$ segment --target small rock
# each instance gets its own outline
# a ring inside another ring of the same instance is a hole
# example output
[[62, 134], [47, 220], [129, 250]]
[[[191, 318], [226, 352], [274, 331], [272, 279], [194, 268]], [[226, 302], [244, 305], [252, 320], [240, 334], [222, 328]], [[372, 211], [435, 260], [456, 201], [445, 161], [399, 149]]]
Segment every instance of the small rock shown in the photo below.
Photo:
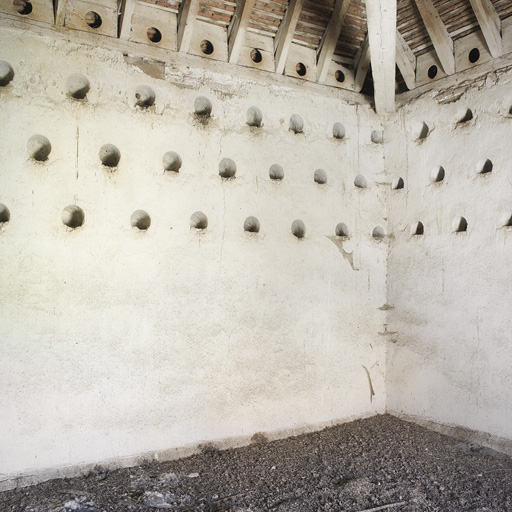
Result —
[[197, 478], [199, 477], [199, 473], [195, 472], [194, 473], [190, 473], [190, 474], [186, 476], [189, 478]]

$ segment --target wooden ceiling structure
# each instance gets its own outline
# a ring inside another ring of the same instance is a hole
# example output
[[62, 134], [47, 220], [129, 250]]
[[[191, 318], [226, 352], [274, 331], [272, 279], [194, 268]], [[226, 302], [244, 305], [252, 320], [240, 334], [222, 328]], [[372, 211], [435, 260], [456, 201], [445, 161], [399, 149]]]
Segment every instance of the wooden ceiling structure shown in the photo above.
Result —
[[107, 48], [109, 37], [137, 43], [142, 48], [155, 45], [169, 53], [168, 61], [172, 61], [173, 52], [227, 62], [236, 66], [245, 66], [357, 92], [373, 90], [376, 109], [379, 113], [393, 112], [396, 92], [409, 90], [454, 74], [512, 53], [512, 0], [0, 0], [0, 13], [8, 18], [15, 17], [50, 25], [61, 30], [94, 32], [104, 36]]

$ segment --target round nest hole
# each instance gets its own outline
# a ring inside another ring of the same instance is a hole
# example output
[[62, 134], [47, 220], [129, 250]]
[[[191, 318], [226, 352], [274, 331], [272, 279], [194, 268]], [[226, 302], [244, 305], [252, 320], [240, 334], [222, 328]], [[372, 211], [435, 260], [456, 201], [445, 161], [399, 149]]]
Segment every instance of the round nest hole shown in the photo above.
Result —
[[384, 239], [385, 235], [385, 233], [384, 228], [380, 226], [376, 226], [373, 230], [372, 233], [372, 237], [377, 240], [381, 240]]
[[475, 63], [479, 60], [480, 56], [480, 51], [477, 49], [479, 48], [474, 48], [469, 52], [468, 57], [468, 58], [471, 63]]
[[190, 227], [193, 229], [201, 230], [205, 230], [206, 229], [208, 225], [208, 221], [207, 217], [203, 212], [199, 211], [198, 211], [194, 213], [193, 213], [190, 219]]
[[445, 171], [443, 167], [442, 166], [438, 166], [434, 168], [433, 169], [431, 173], [431, 178], [433, 182], [438, 183], [443, 181], [445, 177]]
[[28, 15], [32, 12], [33, 8], [32, 3], [28, 0], [14, 0], [13, 5], [14, 8], [19, 14], [24, 15]]
[[418, 221], [412, 226], [411, 231], [412, 235], [416, 236], [424, 235], [424, 225], [421, 223], [423, 222]]
[[345, 75], [342, 70], [337, 70], [335, 73], [335, 80], [339, 83], [343, 83], [345, 80]]
[[260, 51], [259, 50], [255, 48], [256, 49], [252, 49], [250, 53], [250, 56], [253, 62], [257, 63], [261, 63], [262, 59], [262, 55]]
[[149, 27], [147, 30], [147, 36], [148, 38], [151, 42], [156, 43], [160, 42], [162, 38], [162, 34], [158, 28], [154, 27]]
[[211, 42], [207, 40], [203, 40], [200, 44], [200, 48], [203, 54], [207, 55], [211, 55], [214, 51], [214, 47], [212, 43]]
[[62, 216], [62, 222], [67, 226], [73, 229], [79, 227], [83, 224], [85, 216], [83, 210], [79, 206], [75, 205], [69, 205], [63, 209]]
[[437, 75], [438, 71], [438, 69], [436, 65], [433, 65], [429, 67], [427, 74], [430, 79], [434, 79]]
[[305, 225], [303, 221], [299, 219], [297, 219], [293, 221], [291, 228], [293, 235], [299, 239], [301, 239], [305, 236], [306, 228], [305, 230]]
[[244, 231], [254, 233], [258, 233], [260, 230], [260, 224], [259, 220], [255, 217], [251, 216], [246, 218], [244, 222]]
[[298, 75], [302, 77], [306, 75], [306, 66], [302, 63], [300, 62], [296, 64], [296, 72]]
[[467, 221], [464, 217], [460, 217], [455, 219], [454, 219], [452, 227], [454, 232], [466, 232], [468, 227], [468, 225]]
[[142, 231], [146, 231], [150, 227], [151, 223], [151, 219], [149, 215], [146, 211], [142, 210], [137, 210], [132, 213], [130, 220], [132, 227], [136, 228]]
[[397, 177], [399, 178], [394, 179], [392, 183], [392, 189], [394, 190], [403, 189], [404, 187], [404, 181], [401, 177]]
[[349, 231], [347, 225], [343, 223], [338, 223], [335, 229], [335, 232], [336, 236], [341, 237], [348, 237], [349, 235]]
[[102, 20], [101, 16], [97, 13], [93, 11], [89, 11], [85, 16], [85, 20], [88, 26], [94, 29], [95, 29], [99, 28], [102, 24]]

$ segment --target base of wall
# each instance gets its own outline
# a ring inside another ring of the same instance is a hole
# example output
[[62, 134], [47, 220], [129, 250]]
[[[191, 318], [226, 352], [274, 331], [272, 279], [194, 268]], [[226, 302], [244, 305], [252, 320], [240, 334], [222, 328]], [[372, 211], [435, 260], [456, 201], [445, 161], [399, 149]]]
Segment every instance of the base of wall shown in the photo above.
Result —
[[433, 431], [458, 439], [468, 442], [474, 443], [508, 455], [512, 457], [512, 440], [492, 435], [488, 433], [469, 429], [461, 426], [453, 425], [444, 425], [431, 420], [427, 420], [414, 415], [409, 415], [393, 411], [387, 411], [387, 413], [400, 419], [409, 422], [414, 423]]
[[[56, 467], [30, 471], [14, 474], [0, 475], [0, 492], [32, 485], [54, 479], [73, 478], [87, 475], [94, 471], [103, 470], [112, 470], [135, 466], [152, 461], [161, 462], [179, 459], [199, 453], [205, 445], [221, 450], [237, 448], [249, 445], [254, 442], [255, 433], [249, 436], [241, 436], [224, 439], [210, 440], [164, 450], [123, 457], [114, 458], [102, 461], [76, 464], [60, 467]], [[269, 442], [303, 434], [315, 432], [338, 425], [375, 416], [376, 414], [370, 413], [361, 415], [356, 415], [321, 423], [304, 425], [303, 426], [277, 430], [269, 432], [257, 432], [258, 436], [263, 436]]]

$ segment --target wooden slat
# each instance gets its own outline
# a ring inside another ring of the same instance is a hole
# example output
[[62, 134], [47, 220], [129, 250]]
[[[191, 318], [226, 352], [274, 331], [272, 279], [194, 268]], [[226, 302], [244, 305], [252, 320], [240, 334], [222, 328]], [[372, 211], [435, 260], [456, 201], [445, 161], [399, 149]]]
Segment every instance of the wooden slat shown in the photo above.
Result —
[[366, 5], [371, 66], [374, 85], [375, 107], [378, 114], [394, 112], [395, 98], [395, 78], [396, 56], [396, 24], [397, 0], [366, 0]]
[[356, 55], [355, 60], [355, 64], [354, 68], [355, 70], [354, 89], [357, 93], [361, 91], [370, 65], [370, 59], [369, 46], [368, 35], [366, 35], [365, 39], [362, 44]]
[[228, 32], [228, 58], [230, 63], [236, 63], [238, 60], [250, 19], [252, 10], [256, 0], [239, 0], [230, 26]]
[[428, 33], [445, 73], [449, 75], [455, 73], [455, 65], [453, 41], [450, 36], [445, 26], [435, 8], [431, 0], [414, 0], [417, 6], [426, 29]]
[[490, 0], [470, 0], [471, 5], [476, 16], [490, 52], [494, 58], [500, 57], [503, 53], [502, 46], [501, 21]]
[[67, 4], [67, 0], [58, 0], [55, 15], [55, 25], [58, 26], [64, 26], [65, 22], [66, 8]]
[[199, 9], [200, 1], [198, 0], [183, 0], [180, 9], [178, 16], [177, 47], [180, 52], [184, 53], [188, 52], [192, 38], [194, 23]]
[[275, 67], [276, 72], [280, 74], [284, 73], [285, 64], [292, 41], [303, 4], [303, 0], [291, 0], [287, 10], [274, 41]]
[[409, 90], [413, 90], [415, 86], [416, 64], [416, 59], [414, 54], [405, 40], [398, 30], [396, 32], [396, 63]]
[[132, 19], [136, 6], [137, 0], [125, 0], [123, 4], [122, 12], [119, 20], [120, 24], [119, 36], [121, 39], [128, 40], [130, 35], [130, 31]]
[[317, 82], [324, 82], [329, 68], [344, 21], [347, 11], [350, 6], [351, 0], [336, 0], [333, 12], [322, 41], [317, 56]]

